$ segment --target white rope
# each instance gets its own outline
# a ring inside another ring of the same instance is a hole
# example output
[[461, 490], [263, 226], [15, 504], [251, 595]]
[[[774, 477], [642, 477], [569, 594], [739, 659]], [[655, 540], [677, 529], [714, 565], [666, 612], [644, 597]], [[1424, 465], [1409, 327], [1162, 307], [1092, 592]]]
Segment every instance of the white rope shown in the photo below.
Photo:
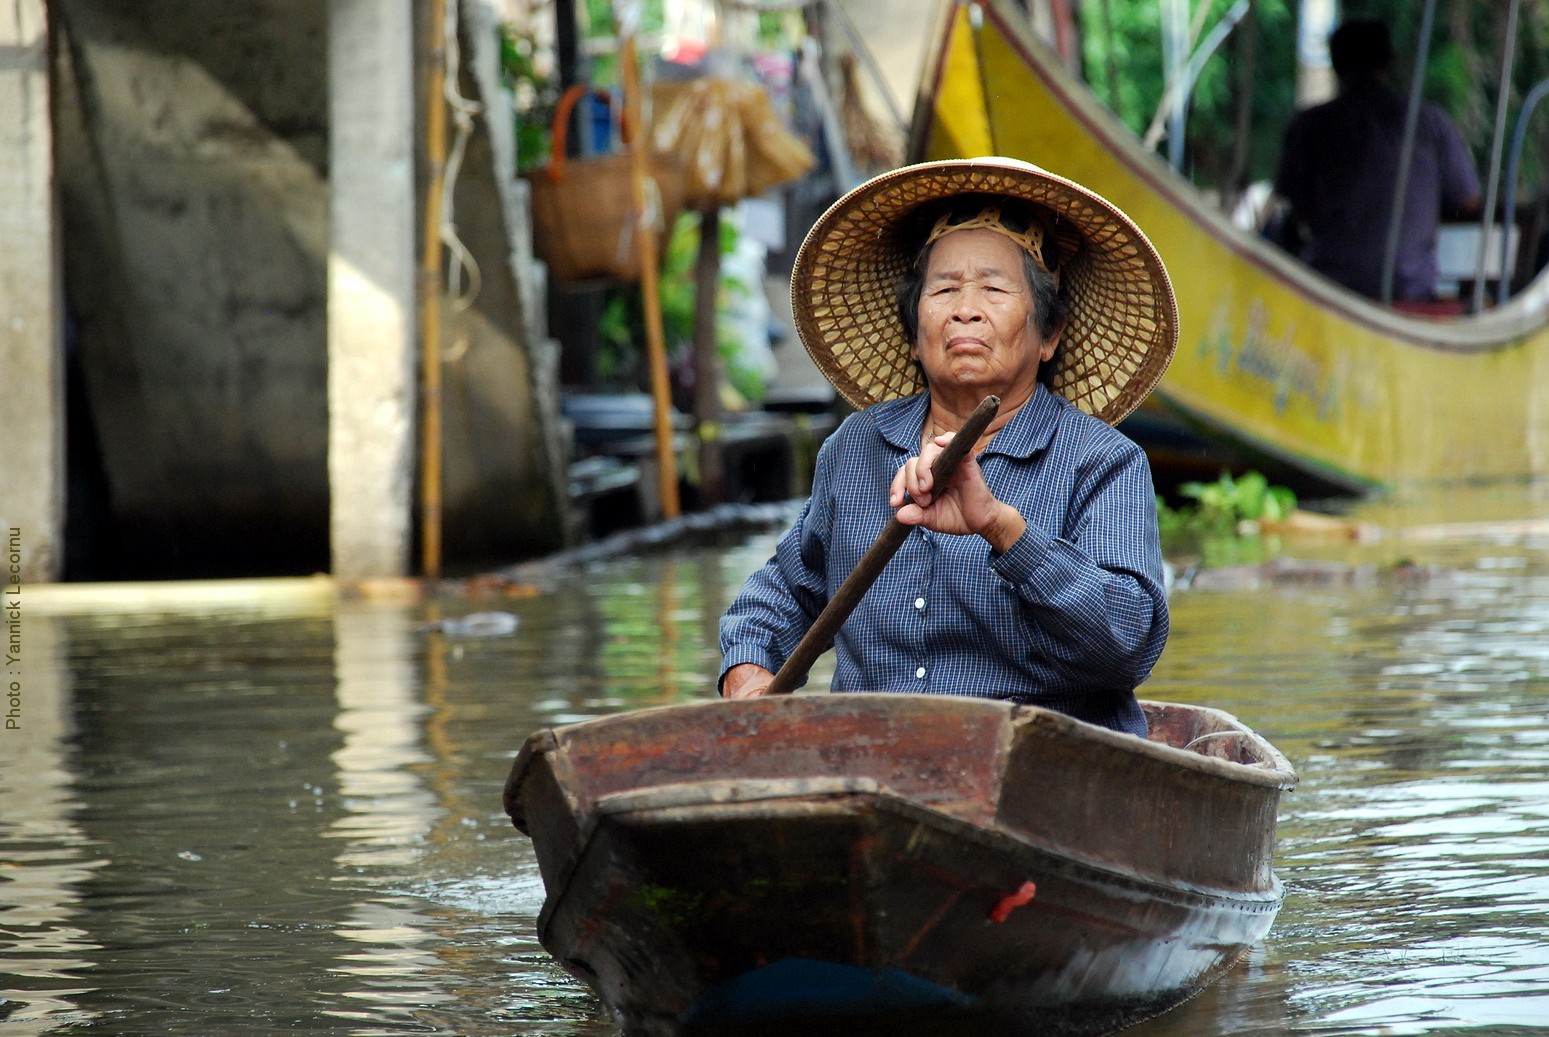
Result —
[[[455, 135], [445, 163], [441, 204], [440, 237], [452, 257], [447, 268], [447, 291], [451, 307], [459, 313], [471, 307], [481, 288], [481, 273], [477, 262], [456, 231], [454, 199], [455, 187], [474, 125], [474, 119], [482, 110], [482, 105], [462, 95], [459, 88], [460, 68], [460, 50], [458, 40], [458, 0], [448, 0], [443, 29], [445, 62], [444, 95], [453, 120]], [[468, 283], [464, 289], [464, 272]]]

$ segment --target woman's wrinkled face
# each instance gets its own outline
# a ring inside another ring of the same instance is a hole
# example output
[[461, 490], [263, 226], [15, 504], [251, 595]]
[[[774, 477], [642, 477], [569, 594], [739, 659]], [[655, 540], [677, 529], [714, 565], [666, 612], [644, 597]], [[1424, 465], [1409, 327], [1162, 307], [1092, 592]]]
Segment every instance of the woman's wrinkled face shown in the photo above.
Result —
[[980, 228], [952, 232], [935, 241], [928, 261], [919, 304], [919, 333], [913, 350], [933, 391], [963, 390], [1021, 400], [1034, 393], [1039, 364], [1051, 358], [1059, 341], [1059, 331], [1044, 340], [1038, 336], [1033, 291], [1025, 273], [1022, 250], [1014, 241], [992, 230]]

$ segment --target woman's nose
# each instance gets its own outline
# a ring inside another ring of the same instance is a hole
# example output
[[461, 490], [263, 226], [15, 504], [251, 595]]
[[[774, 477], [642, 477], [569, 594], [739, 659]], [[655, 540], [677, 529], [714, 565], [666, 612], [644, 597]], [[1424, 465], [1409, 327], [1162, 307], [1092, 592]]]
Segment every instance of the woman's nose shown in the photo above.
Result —
[[953, 318], [959, 320], [978, 320], [983, 319], [983, 311], [982, 300], [977, 292], [970, 290], [962, 290], [955, 295], [952, 313]]

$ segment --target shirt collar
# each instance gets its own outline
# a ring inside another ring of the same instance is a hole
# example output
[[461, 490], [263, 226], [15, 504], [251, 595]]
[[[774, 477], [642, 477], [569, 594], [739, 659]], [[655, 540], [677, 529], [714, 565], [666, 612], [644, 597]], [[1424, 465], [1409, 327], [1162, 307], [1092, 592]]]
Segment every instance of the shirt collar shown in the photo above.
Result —
[[877, 430], [890, 445], [908, 455], [918, 454], [925, 418], [928, 412], [929, 397], [927, 393], [921, 393], [914, 396], [884, 402], [873, 407]]
[[[1029, 457], [1049, 444], [1058, 425], [1064, 408], [1070, 404], [1039, 383], [1034, 395], [996, 435], [985, 452], [1023, 458]], [[875, 405], [878, 431], [889, 444], [907, 454], [917, 454], [929, 404], [928, 393], [920, 394]]]

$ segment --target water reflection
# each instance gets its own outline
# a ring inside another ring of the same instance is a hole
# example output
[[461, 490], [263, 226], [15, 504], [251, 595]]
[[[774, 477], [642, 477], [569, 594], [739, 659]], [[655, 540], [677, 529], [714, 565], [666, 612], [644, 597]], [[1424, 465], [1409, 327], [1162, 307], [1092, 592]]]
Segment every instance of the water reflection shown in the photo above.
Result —
[[[731, 545], [621, 559], [567, 572], [553, 586], [493, 602], [336, 601], [328, 585], [165, 588], [62, 603], [27, 614], [29, 735], [0, 752], [0, 938], [6, 942], [5, 1033], [267, 1034], [293, 1028], [344, 1033], [604, 1037], [613, 1032], [598, 1003], [543, 954], [534, 934], [543, 894], [528, 842], [512, 831], [500, 810], [500, 786], [521, 738], [538, 727], [712, 693], [716, 621], [731, 593], [772, 548], [773, 535]], [[1306, 554], [1343, 563], [1416, 562], [1417, 579], [1184, 591], [1174, 596], [1174, 638], [1145, 694], [1225, 707], [1265, 733], [1298, 765], [1302, 786], [1284, 801], [1279, 868], [1291, 895], [1271, 937], [1223, 981], [1177, 1011], [1129, 1031], [1137, 1037], [1228, 1034], [1497, 1034], [1528, 1031], [1549, 1017], [1549, 727], [1543, 704], [1549, 676], [1549, 531], [1529, 521], [1449, 528], [1421, 515], [1374, 543], [1309, 545]], [[507, 636], [459, 637], [425, 627], [426, 619], [493, 607], [518, 618]], [[827, 685], [827, 659], [812, 680]]]
[[1280, 868], [1291, 893], [1256, 976], [1251, 968], [1181, 1012], [1134, 1031], [1140, 1037], [1189, 1033], [1497, 1033], [1534, 1027], [1549, 1018], [1549, 771], [1549, 724], [1542, 706], [1548, 668], [1542, 640], [1549, 623], [1548, 543], [1536, 525], [1484, 528], [1420, 526], [1355, 554], [1389, 563], [1399, 557], [1417, 560], [1424, 577], [1358, 588], [1285, 587], [1228, 594], [1184, 594], [1173, 603], [1184, 637], [1175, 642], [1147, 693], [1220, 702], [1256, 724], [1297, 762], [1303, 785], [1284, 803]]
[[440, 811], [420, 776], [430, 758], [422, 747], [425, 707], [420, 702], [419, 674], [411, 653], [410, 620], [401, 606], [368, 606], [341, 602], [333, 615], [335, 692], [338, 708], [332, 726], [342, 734], [342, 745], [330, 755], [336, 769], [337, 790], [346, 813], [332, 824], [329, 835], [344, 842], [334, 858], [342, 869], [377, 867], [410, 869], [421, 852], [426, 832]]
[[9, 676], [22, 696], [13, 724], [0, 732], [0, 878], [0, 954], [6, 976], [0, 980], [0, 1002], [7, 1034], [40, 1035], [62, 1025], [88, 1023], [93, 1015], [76, 1000], [89, 990], [87, 971], [98, 948], [82, 925], [79, 887], [103, 861], [95, 856], [91, 842], [75, 822], [68, 751], [70, 729], [68, 671], [61, 665], [58, 629], [51, 616], [27, 620], [19, 663]]
[[[335, 690], [338, 706], [333, 725], [343, 735], [343, 744], [331, 754], [343, 814], [333, 821], [327, 835], [341, 842], [335, 856], [335, 881], [369, 887], [393, 876], [408, 882], [424, 856], [427, 836], [443, 812], [424, 782], [424, 772], [432, 759], [423, 747], [427, 707], [419, 701], [421, 688], [409, 616], [403, 606], [343, 602], [333, 613]], [[442, 987], [434, 926], [412, 898], [378, 896], [351, 905], [335, 932], [356, 947], [339, 955], [333, 969], [349, 983], [340, 1005], [326, 1014], [354, 1022], [356, 1034], [391, 1034], [414, 1026], [419, 1013], [454, 997]]]

